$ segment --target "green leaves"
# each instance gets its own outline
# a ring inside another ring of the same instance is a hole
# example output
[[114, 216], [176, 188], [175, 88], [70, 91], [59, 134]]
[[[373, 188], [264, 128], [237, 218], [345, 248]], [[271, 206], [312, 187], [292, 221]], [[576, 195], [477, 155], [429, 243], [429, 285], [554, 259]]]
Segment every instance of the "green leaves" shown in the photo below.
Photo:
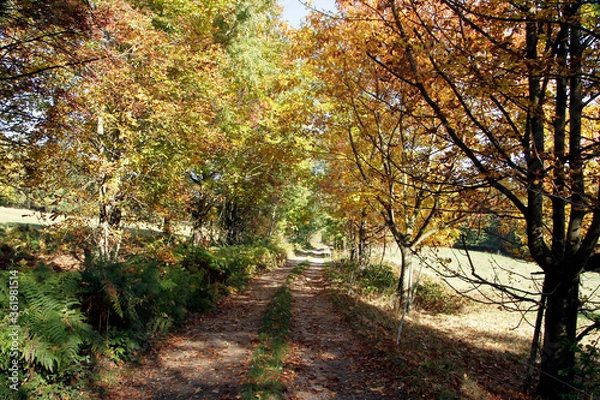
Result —
[[[81, 350], [83, 346], [93, 344], [96, 337], [91, 327], [87, 322], [87, 318], [80, 309], [80, 303], [77, 297], [77, 289], [82, 277], [76, 273], [56, 273], [44, 266], [38, 266], [35, 271], [19, 271], [19, 306], [21, 313], [19, 320], [19, 351], [23, 361], [34, 368], [40, 367], [52, 373], [64, 373], [68, 371], [74, 372], [82, 359]], [[6, 318], [2, 322], [1, 333], [5, 344], [5, 336], [10, 330]], [[2, 345], [3, 353], [11, 347]], [[5, 352], [2, 358], [8, 357]]]

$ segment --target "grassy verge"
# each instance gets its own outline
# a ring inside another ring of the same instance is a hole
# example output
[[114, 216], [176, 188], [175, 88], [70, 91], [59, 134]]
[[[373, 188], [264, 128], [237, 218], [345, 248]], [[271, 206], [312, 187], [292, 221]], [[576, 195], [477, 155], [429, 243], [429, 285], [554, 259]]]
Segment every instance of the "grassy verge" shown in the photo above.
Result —
[[284, 285], [277, 290], [273, 298], [267, 307], [259, 333], [259, 344], [253, 354], [251, 363], [242, 395], [242, 399], [281, 399], [284, 387], [281, 381], [281, 376], [283, 372], [283, 362], [289, 350], [289, 333], [292, 315], [291, 309], [292, 303], [292, 294], [288, 285], [308, 267], [309, 262], [303, 262], [294, 268], [287, 277]]
[[428, 290], [422, 290], [419, 309], [413, 311], [404, 326], [400, 346], [395, 346], [395, 338], [400, 317], [373, 298], [373, 290], [364, 290], [363, 285], [373, 286], [374, 279], [355, 279], [352, 295], [348, 294], [348, 276], [344, 276], [343, 270], [331, 265], [328, 275], [332, 283], [330, 294], [335, 307], [353, 327], [355, 331], [368, 346], [379, 355], [383, 364], [396, 375], [399, 385], [409, 398], [450, 399], [528, 399], [519, 391], [522, 385], [523, 367], [518, 361], [524, 357], [528, 342], [522, 343], [509, 333], [496, 334], [490, 329], [487, 320], [469, 327], [470, 312], [478, 312], [477, 317], [488, 311], [463, 304], [454, 308], [454, 297], [443, 292], [441, 288], [429, 282], [421, 282]]

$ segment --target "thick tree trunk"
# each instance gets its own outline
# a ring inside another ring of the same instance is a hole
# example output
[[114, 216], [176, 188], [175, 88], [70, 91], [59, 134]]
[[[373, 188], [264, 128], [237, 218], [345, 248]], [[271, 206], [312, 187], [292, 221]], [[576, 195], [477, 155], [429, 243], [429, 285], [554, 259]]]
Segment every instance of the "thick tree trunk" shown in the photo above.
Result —
[[348, 249], [347, 249], [350, 260], [358, 263], [358, 252], [357, 237], [355, 229], [353, 222], [349, 222], [347, 230], [348, 234], [347, 235]]
[[572, 348], [576, 341], [576, 332], [579, 301], [579, 278], [566, 279], [558, 274], [547, 273], [543, 287], [548, 288], [546, 313], [544, 329], [544, 342], [542, 350], [541, 374], [537, 393], [545, 400], [561, 400], [565, 394], [572, 393], [572, 386], [575, 363], [575, 355]]

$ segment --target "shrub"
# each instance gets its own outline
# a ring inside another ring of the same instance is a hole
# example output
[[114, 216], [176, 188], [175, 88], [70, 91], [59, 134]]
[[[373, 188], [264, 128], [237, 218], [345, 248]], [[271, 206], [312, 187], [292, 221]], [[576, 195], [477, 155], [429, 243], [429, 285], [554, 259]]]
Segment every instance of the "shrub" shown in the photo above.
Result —
[[108, 345], [107, 352], [115, 361], [130, 358], [131, 353], [141, 348], [151, 334], [169, 329], [172, 325], [183, 321], [189, 311], [200, 312], [211, 307], [215, 299], [213, 286], [207, 277], [208, 268], [201, 265], [194, 268], [187, 268], [182, 264], [166, 264], [144, 257], [132, 257], [126, 262], [111, 262], [93, 261], [82, 272], [82, 284], [80, 290], [81, 299], [90, 323], [106, 337]]
[[327, 268], [326, 272], [328, 280], [334, 283], [339, 284], [346, 284], [349, 282], [353, 282], [358, 271], [358, 265], [350, 259], [343, 259], [331, 264], [329, 268]]
[[414, 301], [415, 307], [419, 308], [423, 310], [435, 313], [454, 314], [461, 311], [465, 304], [465, 299], [459, 296], [442, 285], [427, 278], [422, 278], [416, 289], [415, 297]]
[[189, 312], [203, 312], [213, 307], [218, 298], [229, 293], [230, 288], [244, 287], [254, 271], [274, 267], [277, 255], [270, 249], [241, 246], [207, 249], [180, 244], [173, 252], [174, 262], [169, 264], [151, 257], [131, 256], [127, 262], [104, 262], [100, 260], [93, 261], [83, 270], [80, 294], [82, 303], [90, 323], [105, 336], [106, 354], [115, 361], [131, 358], [135, 352], [142, 348], [152, 334], [163, 331], [184, 321]]
[[16, 264], [28, 264], [32, 267], [35, 263], [33, 254], [39, 253], [47, 247], [46, 244], [49, 240], [49, 236], [38, 230], [31, 228], [27, 225], [18, 225], [16, 226], [4, 226], [0, 227], [0, 269], [5, 270], [9, 269]]
[[[576, 356], [576, 360], [574, 372], [575, 374], [577, 387], [588, 394], [590, 398], [596, 398], [600, 393], [600, 350], [598, 346], [600, 342], [600, 335], [594, 339], [589, 340], [586, 344], [580, 343], [572, 347]], [[600, 314], [592, 315], [585, 313], [595, 322], [600, 321]], [[564, 371], [565, 375], [570, 371]], [[576, 395], [572, 398], [578, 398]]]
[[372, 264], [368, 265], [363, 269], [359, 269], [356, 263], [348, 259], [344, 259], [328, 268], [328, 279], [334, 283], [343, 284], [351, 284], [354, 290], [360, 294], [371, 295], [394, 295], [398, 284], [398, 279], [392, 266], [385, 264]]
[[393, 295], [396, 291], [398, 283], [398, 279], [392, 267], [386, 264], [376, 264], [374, 265], [369, 265], [358, 274], [357, 283], [363, 291], [370, 294], [387, 295]]

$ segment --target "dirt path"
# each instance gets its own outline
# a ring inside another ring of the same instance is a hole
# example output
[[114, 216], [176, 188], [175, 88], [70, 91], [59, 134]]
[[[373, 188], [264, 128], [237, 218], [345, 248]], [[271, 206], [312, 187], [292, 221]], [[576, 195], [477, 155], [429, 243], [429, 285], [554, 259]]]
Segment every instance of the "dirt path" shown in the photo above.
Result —
[[324, 276], [323, 264], [316, 258], [301, 277], [290, 286], [294, 299], [292, 312], [293, 320], [291, 336], [292, 350], [284, 369], [288, 378], [286, 383], [287, 389], [285, 398], [290, 400], [337, 399], [348, 399], [365, 400], [387, 398], [402, 398], [394, 374], [385, 367], [380, 359], [362, 344], [347, 323], [335, 312], [326, 292], [327, 283]]
[[264, 274], [252, 281], [246, 290], [228, 297], [219, 306], [217, 311], [198, 317], [192, 328], [170, 337], [158, 350], [155, 358], [144, 360], [138, 368], [125, 374], [120, 385], [105, 397], [112, 400], [175, 399], [218, 399], [223, 400], [239, 398], [240, 389], [247, 372], [247, 367], [257, 336], [263, 313], [274, 293], [283, 282], [296, 263], [290, 262], [286, 266]]
[[[288, 262], [287, 266], [260, 276], [243, 292], [233, 295], [220, 304], [218, 310], [198, 318], [190, 329], [170, 337], [156, 352], [155, 358], [143, 361], [141, 365], [122, 375], [120, 384], [103, 398], [115, 400], [202, 399], [219, 400], [240, 399], [241, 388], [245, 379], [253, 349], [256, 345], [262, 314], [277, 288], [283, 284], [287, 275], [304, 257]], [[291, 351], [284, 367], [285, 400], [326, 399], [362, 399], [401, 398], [395, 378], [389, 378], [391, 374], [369, 350], [361, 344], [350, 328], [334, 310], [327, 296], [322, 260], [317, 257], [308, 257], [312, 264], [290, 286], [293, 296], [293, 322], [291, 334]]]

